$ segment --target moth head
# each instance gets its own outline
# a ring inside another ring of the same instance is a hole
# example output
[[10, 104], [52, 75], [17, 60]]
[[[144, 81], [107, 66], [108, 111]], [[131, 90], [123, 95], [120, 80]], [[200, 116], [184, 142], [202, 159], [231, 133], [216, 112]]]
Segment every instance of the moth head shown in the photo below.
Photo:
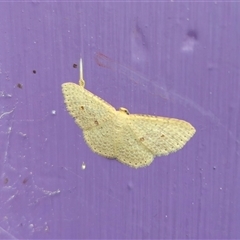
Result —
[[128, 110], [126, 108], [120, 107], [118, 111], [128, 115], [130, 114]]

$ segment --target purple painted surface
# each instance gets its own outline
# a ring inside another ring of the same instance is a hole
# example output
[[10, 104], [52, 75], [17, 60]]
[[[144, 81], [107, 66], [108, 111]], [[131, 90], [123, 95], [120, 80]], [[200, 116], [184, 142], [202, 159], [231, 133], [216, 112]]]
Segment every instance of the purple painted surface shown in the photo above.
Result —
[[[240, 3], [199, 3], [114, 3], [110, 2], [94, 3], [59, 3], [17, 2], [11, 3], [0, 3], [0, 158], [1, 187], [0, 198], [0, 238], [161, 238], [217, 238], [240, 238], [239, 135], [240, 79], [239, 72], [240, 44]], [[72, 66], [83, 57], [85, 87], [117, 108], [126, 107], [130, 112], [173, 117], [187, 120], [197, 129], [197, 133], [183, 149], [166, 157], [156, 158], [149, 167], [136, 170], [121, 164], [114, 160], [108, 160], [93, 153], [84, 142], [82, 133], [65, 109], [60, 85], [67, 81], [78, 82], [79, 70]]]

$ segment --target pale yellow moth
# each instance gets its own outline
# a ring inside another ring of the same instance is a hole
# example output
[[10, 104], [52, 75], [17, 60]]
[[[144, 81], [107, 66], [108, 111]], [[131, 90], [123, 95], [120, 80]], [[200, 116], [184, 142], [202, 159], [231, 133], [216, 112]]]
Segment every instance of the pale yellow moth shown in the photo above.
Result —
[[112, 106], [97, 96], [85, 89], [85, 82], [83, 78], [82, 60], [80, 60], [80, 76], [79, 85], [74, 83], [66, 83], [62, 84], [62, 90], [67, 110], [74, 119], [77, 124], [83, 131], [84, 138], [89, 147], [96, 153], [108, 158], [114, 158], [123, 163], [135, 168], [144, 167], [150, 165], [155, 156], [167, 155], [182, 148], [194, 134], [196, 130], [190, 123], [179, 119], [144, 115], [130, 114], [127, 109], [123, 108], [117, 110]]

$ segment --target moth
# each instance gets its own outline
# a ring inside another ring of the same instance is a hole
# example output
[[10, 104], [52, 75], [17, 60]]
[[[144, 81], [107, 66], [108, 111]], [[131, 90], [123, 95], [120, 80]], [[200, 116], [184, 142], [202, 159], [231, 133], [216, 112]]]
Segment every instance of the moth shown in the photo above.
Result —
[[67, 110], [71, 116], [75, 119], [76, 124], [83, 130], [83, 135], [86, 142], [93, 152], [108, 158], [114, 158], [123, 163], [135, 168], [144, 167], [150, 165], [155, 157], [169, 154], [182, 148], [196, 132], [195, 128], [189, 123], [183, 120], [172, 118], [145, 115], [131, 114], [127, 109], [122, 107], [117, 110], [108, 103], [85, 88], [85, 82], [83, 79], [83, 72], [82, 61], [80, 58], [80, 77], [79, 84], [69, 82], [62, 84], [62, 91]]

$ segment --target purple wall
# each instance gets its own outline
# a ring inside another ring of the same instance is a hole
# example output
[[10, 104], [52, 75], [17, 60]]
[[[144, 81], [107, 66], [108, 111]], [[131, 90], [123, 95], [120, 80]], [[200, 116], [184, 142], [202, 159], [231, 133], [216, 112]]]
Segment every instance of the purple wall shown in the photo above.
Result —
[[[240, 3], [223, 3], [169, 2], [150, 3], [76, 2], [41, 3], [33, 2], [0, 3], [0, 167], [1, 179], [0, 202], [0, 238], [43, 238], [172, 238], [207, 239], [240, 238], [240, 186], [239, 182], [240, 124], [240, 78], [239, 74], [240, 52]], [[155, 159], [149, 167], [136, 170], [121, 164], [115, 160], [108, 160], [93, 153], [84, 142], [82, 133], [65, 109], [60, 84], [70, 81], [78, 83], [79, 69], [72, 66], [78, 63], [81, 56], [83, 60], [86, 88], [107, 101], [117, 108], [126, 107], [130, 112], [173, 117], [186, 120], [195, 126], [197, 133], [182, 150], [168, 156]]]

